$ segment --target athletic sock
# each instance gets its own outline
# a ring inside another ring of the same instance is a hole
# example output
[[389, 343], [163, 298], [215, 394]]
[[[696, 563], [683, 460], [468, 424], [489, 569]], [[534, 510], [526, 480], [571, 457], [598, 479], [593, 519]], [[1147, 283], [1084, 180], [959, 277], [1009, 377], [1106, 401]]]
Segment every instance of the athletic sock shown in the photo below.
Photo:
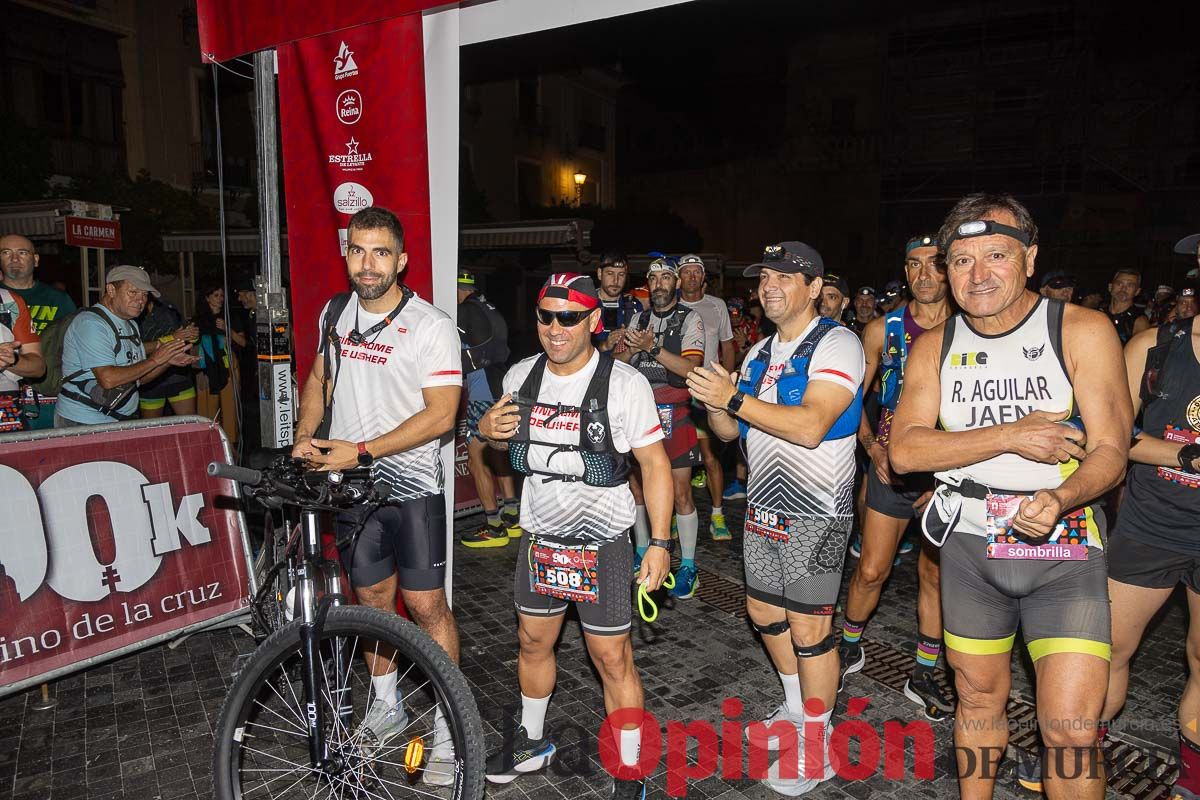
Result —
[[1200, 745], [1189, 740], [1181, 733], [1179, 737], [1180, 744], [1179, 749], [1179, 774], [1175, 784], [1193, 793], [1200, 793]]
[[698, 538], [699, 520], [698, 514], [694, 509], [690, 514], [676, 514], [681, 552], [681, 566], [690, 566], [694, 568]]
[[852, 648], [859, 648], [862, 634], [865, 628], [866, 621], [854, 621], [847, 617], [843, 621], [842, 642], [845, 646]]
[[641, 741], [641, 727], [632, 729], [619, 729], [618, 739], [621, 764], [625, 766], [636, 766], [639, 761]]
[[491, 512], [486, 512], [487, 524], [493, 527], [498, 527], [502, 525], [501, 516], [501, 512], [499, 508]]
[[644, 555], [646, 549], [649, 545], [650, 535], [650, 525], [646, 508], [643, 504], [635, 506], [635, 519], [633, 528], [635, 537], [635, 544], [640, 555]]
[[398, 669], [384, 675], [378, 676], [371, 676], [371, 682], [376, 698], [386, 702], [389, 707], [395, 707], [397, 704], [396, 692], [398, 676]]
[[919, 634], [918, 638], [913, 675], [917, 676], [924, 673], [929, 673], [934, 670], [941, 651], [942, 641], [941, 637], [932, 638]]
[[723, 507], [718, 505], [712, 506], [711, 516], [723, 516]]
[[550, 696], [542, 698], [531, 698], [521, 694], [522, 705], [521, 726], [525, 728], [528, 737], [532, 740], [540, 740], [544, 734], [544, 722], [548, 707]]
[[801, 715], [804, 711], [803, 697], [798, 673], [789, 675], [779, 672], [778, 674], [784, 689], [785, 701], [786, 706], [789, 713], [795, 715]]
[[515, 497], [506, 497], [501, 500], [501, 509], [504, 511], [510, 510], [519, 511], [520, 503], [520, 499]]

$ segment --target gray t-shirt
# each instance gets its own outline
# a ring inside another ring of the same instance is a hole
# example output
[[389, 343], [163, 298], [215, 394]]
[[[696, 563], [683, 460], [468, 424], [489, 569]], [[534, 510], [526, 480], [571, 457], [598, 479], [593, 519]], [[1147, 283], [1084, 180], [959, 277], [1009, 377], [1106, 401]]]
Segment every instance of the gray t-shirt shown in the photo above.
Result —
[[720, 352], [719, 343], [727, 341], [731, 341], [733, 337], [731, 319], [726, 305], [720, 298], [706, 294], [697, 302], [690, 302], [681, 298], [679, 302], [697, 312], [702, 320], [705, 337], [703, 365], [707, 366], [714, 361], [720, 361]]

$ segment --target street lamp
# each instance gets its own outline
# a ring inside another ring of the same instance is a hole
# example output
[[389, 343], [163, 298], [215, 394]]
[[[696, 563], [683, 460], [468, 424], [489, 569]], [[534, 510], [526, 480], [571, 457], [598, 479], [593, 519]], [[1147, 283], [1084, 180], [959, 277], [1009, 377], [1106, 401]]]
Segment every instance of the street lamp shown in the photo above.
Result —
[[575, 172], [573, 176], [575, 185], [576, 199], [576, 205], [577, 207], [581, 206], [581, 198], [582, 188], [587, 179], [587, 175], [582, 172]]

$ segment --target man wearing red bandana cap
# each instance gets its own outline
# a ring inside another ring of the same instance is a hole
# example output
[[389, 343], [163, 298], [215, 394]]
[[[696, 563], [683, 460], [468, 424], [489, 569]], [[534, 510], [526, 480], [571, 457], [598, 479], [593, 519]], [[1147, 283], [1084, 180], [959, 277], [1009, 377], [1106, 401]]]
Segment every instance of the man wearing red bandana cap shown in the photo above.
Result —
[[[602, 311], [594, 283], [589, 276], [566, 273], [551, 276], [538, 294], [536, 313], [538, 335], [545, 352], [514, 364], [503, 380], [504, 396], [479, 420], [479, 433], [499, 449], [506, 449], [513, 469], [526, 475], [520, 518], [523, 534], [514, 577], [514, 600], [518, 614], [520, 653], [517, 668], [522, 710], [518, 728], [487, 760], [485, 775], [491, 783], [508, 783], [522, 774], [545, 768], [557, 750], [545, 727], [545, 716], [556, 678], [555, 648], [569, 604], [577, 607], [588, 651], [603, 683], [606, 711], [643, 708], [643, 691], [632, 657], [630, 584], [634, 579], [633, 552], [626, 532], [634, 523], [635, 503], [627, 480], [634, 461], [645, 475], [643, 489], [656, 544], [642, 561], [636, 580], [651, 592], [660, 586], [670, 568], [671, 471], [651, 385], [637, 370], [596, 350], [591, 335], [600, 328]], [[624, 767], [637, 765], [641, 733], [637, 717], [614, 726], [614, 742]], [[633, 769], [614, 778], [613, 798], [644, 798], [645, 781], [632, 779]]]

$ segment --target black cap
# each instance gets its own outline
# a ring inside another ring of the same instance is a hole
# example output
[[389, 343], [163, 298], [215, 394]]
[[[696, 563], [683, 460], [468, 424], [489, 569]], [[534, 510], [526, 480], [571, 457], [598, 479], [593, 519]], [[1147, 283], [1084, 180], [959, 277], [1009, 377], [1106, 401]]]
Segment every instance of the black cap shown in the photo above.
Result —
[[1174, 247], [1174, 252], [1180, 254], [1195, 255], [1197, 251], [1197, 247], [1200, 246], [1200, 233], [1196, 233], [1185, 237], [1179, 240]]
[[1043, 278], [1042, 285], [1045, 288], [1057, 289], [1072, 288], [1078, 285], [1077, 279], [1064, 271], [1060, 270], [1048, 274]]
[[761, 261], [752, 264], [743, 271], [743, 277], [757, 277], [763, 268], [791, 274], [805, 274], [811, 276], [824, 276], [823, 260], [818, 252], [809, 245], [794, 241], [787, 241], [765, 247]]
[[861, 296], [868, 295], [874, 297], [876, 296], [876, 291], [874, 287], [868, 286], [862, 286], [857, 290], [857, 295]]
[[845, 298], [850, 296], [848, 285], [843, 277], [830, 273], [823, 276], [825, 286], [831, 286], [837, 289]]

